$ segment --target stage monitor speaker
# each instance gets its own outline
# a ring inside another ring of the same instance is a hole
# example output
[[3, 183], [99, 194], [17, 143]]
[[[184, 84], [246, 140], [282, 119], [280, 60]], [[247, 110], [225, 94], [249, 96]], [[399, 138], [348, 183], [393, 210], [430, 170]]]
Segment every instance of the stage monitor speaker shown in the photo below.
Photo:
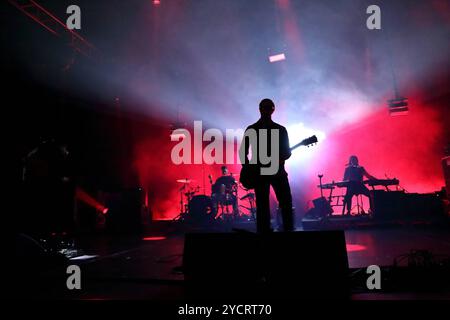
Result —
[[330, 204], [326, 198], [324, 197], [320, 197], [318, 198], [317, 198], [312, 201], [320, 217], [324, 217], [332, 214], [333, 212], [333, 210]]
[[215, 298], [241, 298], [250, 296], [264, 298], [296, 299], [300, 297], [321, 298], [347, 298], [349, 293], [347, 280], [348, 272], [348, 263], [344, 231], [315, 231], [311, 232], [272, 233], [265, 235], [249, 233], [208, 233], [186, 234], [183, 262], [183, 267], [188, 290], [188, 297]]
[[375, 220], [380, 221], [397, 220], [401, 220], [406, 218], [407, 214], [405, 206], [405, 193], [402, 191], [395, 191], [389, 192], [382, 190], [373, 190], [374, 204], [374, 212], [373, 216]]
[[225, 283], [245, 281], [257, 281], [260, 276], [259, 271], [260, 264], [258, 261], [258, 238], [256, 234], [252, 233], [192, 233], [185, 236], [183, 263], [185, 279], [189, 281], [200, 282], [218, 282]]
[[143, 190], [140, 188], [129, 188], [113, 193], [109, 193], [106, 197], [106, 206], [108, 209], [106, 223], [107, 228], [110, 232], [117, 233], [138, 233], [142, 231], [143, 226], [142, 222], [143, 198]]
[[374, 218], [378, 221], [413, 221], [417, 220], [424, 221], [440, 221], [445, 218], [443, 205], [442, 201], [437, 194], [429, 194], [407, 193], [399, 191], [386, 192], [388, 191], [374, 190]]

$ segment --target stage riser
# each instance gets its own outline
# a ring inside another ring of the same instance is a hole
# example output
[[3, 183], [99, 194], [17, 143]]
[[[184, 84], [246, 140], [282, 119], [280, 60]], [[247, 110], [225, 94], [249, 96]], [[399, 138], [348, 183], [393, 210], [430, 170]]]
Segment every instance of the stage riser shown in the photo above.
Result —
[[244, 297], [249, 293], [260, 297], [289, 298], [294, 299], [302, 296], [328, 298], [345, 298], [348, 294], [347, 278], [348, 270], [348, 263], [344, 233], [340, 231], [322, 231], [316, 232], [273, 233], [266, 235], [261, 235], [250, 233], [209, 233], [187, 234], [185, 240], [184, 256], [183, 261], [185, 278], [188, 284], [188, 295], [196, 297], [209, 298], [216, 298], [220, 296], [231, 298]]

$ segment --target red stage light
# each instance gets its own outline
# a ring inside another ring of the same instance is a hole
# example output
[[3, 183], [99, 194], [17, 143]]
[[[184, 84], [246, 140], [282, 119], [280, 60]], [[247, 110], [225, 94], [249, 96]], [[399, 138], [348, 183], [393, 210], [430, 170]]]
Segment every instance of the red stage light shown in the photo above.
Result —
[[147, 241], [153, 241], [164, 240], [167, 238], [163, 236], [155, 236], [153, 237], [146, 237], [142, 238], [142, 240]]
[[160, 5], [161, 1], [159, 0], [153, 0], [153, 4], [156, 5]]
[[88, 205], [105, 214], [107, 213], [109, 209], [107, 208], [101, 203], [88, 194], [82, 189], [78, 187], [76, 189], [76, 198], [81, 201]]
[[347, 252], [363, 251], [367, 249], [366, 246], [355, 244], [346, 244], [346, 248]]

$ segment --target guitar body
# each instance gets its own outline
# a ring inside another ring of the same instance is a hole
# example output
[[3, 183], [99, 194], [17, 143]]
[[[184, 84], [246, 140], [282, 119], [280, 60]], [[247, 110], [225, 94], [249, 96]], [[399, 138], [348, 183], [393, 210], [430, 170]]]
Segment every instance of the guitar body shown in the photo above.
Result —
[[[241, 169], [240, 176], [240, 182], [245, 189], [254, 189], [259, 180], [258, 177], [260, 173], [260, 166], [253, 164], [243, 164]], [[308, 146], [318, 142], [317, 138], [315, 135], [303, 140], [289, 149], [292, 151], [301, 146]]]
[[244, 166], [243, 164], [240, 173], [240, 182], [245, 189], [254, 189], [256, 185], [258, 178], [257, 180], [259, 173], [259, 166], [252, 164], [245, 164]]

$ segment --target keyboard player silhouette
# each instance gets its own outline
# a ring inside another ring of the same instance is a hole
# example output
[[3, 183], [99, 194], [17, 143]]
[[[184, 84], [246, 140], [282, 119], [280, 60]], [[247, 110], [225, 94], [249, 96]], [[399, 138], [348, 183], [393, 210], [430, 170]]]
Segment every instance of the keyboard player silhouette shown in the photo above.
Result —
[[371, 212], [373, 209], [373, 197], [368, 188], [364, 185], [363, 180], [364, 176], [372, 180], [376, 180], [378, 179], [368, 173], [365, 168], [359, 165], [359, 161], [357, 156], [353, 155], [349, 157], [349, 161], [345, 170], [343, 180], [348, 181], [346, 193], [344, 199], [343, 213], [344, 215], [347, 208], [346, 214], [349, 215], [352, 207], [352, 198], [354, 195], [358, 195], [362, 194], [369, 198], [370, 208]]

